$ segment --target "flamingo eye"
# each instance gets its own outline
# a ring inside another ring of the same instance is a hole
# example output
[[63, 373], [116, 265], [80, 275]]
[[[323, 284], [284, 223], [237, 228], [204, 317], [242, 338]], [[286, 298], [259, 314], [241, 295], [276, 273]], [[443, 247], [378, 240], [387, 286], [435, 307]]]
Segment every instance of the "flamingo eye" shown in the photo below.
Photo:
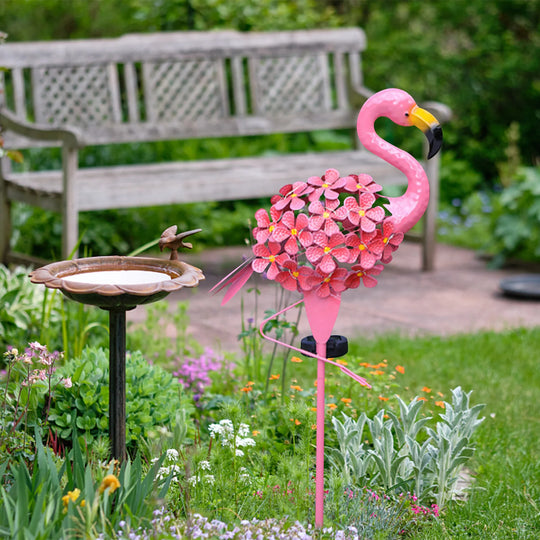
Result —
[[405, 114], [405, 117], [409, 117], [409, 113], [407, 111]]

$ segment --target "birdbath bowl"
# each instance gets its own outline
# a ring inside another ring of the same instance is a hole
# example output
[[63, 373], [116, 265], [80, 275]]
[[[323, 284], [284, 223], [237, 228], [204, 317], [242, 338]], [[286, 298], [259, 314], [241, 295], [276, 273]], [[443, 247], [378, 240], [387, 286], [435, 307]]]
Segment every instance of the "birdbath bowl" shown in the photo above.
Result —
[[126, 457], [125, 428], [126, 411], [125, 372], [126, 340], [126, 311], [134, 309], [138, 305], [150, 303], [163, 299], [170, 293], [185, 287], [195, 287], [205, 277], [200, 269], [180, 261], [138, 257], [110, 256], [106, 257], [93, 257], [53, 263], [30, 272], [31, 283], [42, 284], [49, 288], [58, 289], [67, 297], [80, 303], [97, 306], [102, 309], [109, 311], [109, 429], [112, 457], [121, 460]]

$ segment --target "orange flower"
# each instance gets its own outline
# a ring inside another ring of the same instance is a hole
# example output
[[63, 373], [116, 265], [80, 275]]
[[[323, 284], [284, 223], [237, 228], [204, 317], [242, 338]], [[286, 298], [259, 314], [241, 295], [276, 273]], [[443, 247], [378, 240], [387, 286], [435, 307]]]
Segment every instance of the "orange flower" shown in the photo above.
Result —
[[346, 404], [348, 404], [352, 402], [352, 399], [350, 398], [344, 398], [346, 397], [342, 398], [339, 400]]
[[269, 380], [278, 380], [280, 378], [280, 374], [274, 374], [269, 377]]
[[445, 403], [442, 401], [435, 401], [435, 405], [440, 407], [444, 409], [445, 407]]
[[336, 362], [337, 364], [346, 366], [347, 365], [349, 364], [344, 360], [340, 359], [337, 359]]
[[252, 433], [253, 436], [258, 436], [260, 433], [261, 432], [257, 430], [253, 430]]
[[427, 398], [423, 397], [419, 396], [421, 397], [417, 397], [417, 400], [422, 401], [427, 401]]
[[444, 394], [440, 392], [437, 392], [437, 395], [441, 397], [444, 397]]
[[337, 405], [334, 403], [328, 403], [327, 406], [329, 409], [333, 410], [337, 408]]
[[252, 391], [254, 389], [250, 386], [246, 386], [241, 389], [241, 392], [243, 392], [247, 393]]
[[317, 410], [317, 408], [316, 407], [312, 407], [311, 410], [311, 411], [316, 412]]
[[311, 427], [312, 430], [316, 430], [317, 427], [316, 424], [312, 424]]
[[431, 391], [431, 389], [425, 386], [422, 388], [422, 392], [430, 393]]
[[297, 424], [297, 426], [301, 424], [301, 422], [297, 419], [290, 418], [290, 421], [295, 423], [296, 426]]
[[379, 400], [384, 401], [388, 401], [389, 399], [388, 397], [384, 397], [380, 395], [378, 397]]
[[296, 356], [292, 356], [294, 357], [291, 357], [290, 361], [296, 363], [300, 363], [304, 361], [300, 358]]
[[291, 385], [290, 388], [297, 391], [303, 391], [303, 389], [298, 385]]
[[373, 375], [377, 376], [379, 375], [383, 375], [384, 373], [384, 371], [380, 370], [374, 370], [376, 371], [371, 371], [370, 374]]
[[403, 366], [399, 365], [395, 367], [395, 369], [398, 373], [403, 374], [404, 374], [405, 370], [405, 368]]

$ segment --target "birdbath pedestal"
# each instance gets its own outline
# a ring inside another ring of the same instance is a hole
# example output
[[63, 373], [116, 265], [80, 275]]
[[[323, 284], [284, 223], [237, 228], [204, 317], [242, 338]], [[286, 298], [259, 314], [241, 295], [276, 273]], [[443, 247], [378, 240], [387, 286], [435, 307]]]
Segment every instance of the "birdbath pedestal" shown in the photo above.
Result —
[[67, 297], [78, 302], [99, 307], [109, 312], [109, 433], [111, 441], [111, 453], [113, 458], [123, 460], [126, 456], [126, 432], [125, 428], [126, 410], [126, 312], [142, 304], [146, 304], [163, 299], [170, 293], [185, 287], [196, 287], [204, 277], [202, 270], [177, 260], [164, 260], [152, 258], [112, 256], [108, 257], [93, 257], [53, 263], [35, 270], [30, 275], [31, 283], [43, 284], [49, 288], [58, 289]]

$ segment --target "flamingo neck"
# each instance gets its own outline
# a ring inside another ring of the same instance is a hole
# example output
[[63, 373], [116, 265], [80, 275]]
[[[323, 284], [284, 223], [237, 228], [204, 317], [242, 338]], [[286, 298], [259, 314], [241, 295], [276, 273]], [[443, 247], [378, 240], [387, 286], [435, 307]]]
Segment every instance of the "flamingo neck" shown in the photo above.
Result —
[[392, 214], [389, 219], [394, 223], [395, 230], [405, 233], [418, 222], [426, 210], [429, 199], [429, 183], [426, 173], [418, 161], [405, 151], [389, 143], [380, 137], [375, 131], [374, 124], [376, 119], [383, 116], [388, 116], [386, 112], [393, 104], [386, 101], [382, 102], [375, 100], [370, 103], [366, 102], [359, 115], [357, 126], [358, 135], [361, 143], [369, 151], [404, 173], [408, 181], [406, 192], [401, 197], [389, 197], [388, 209]]

